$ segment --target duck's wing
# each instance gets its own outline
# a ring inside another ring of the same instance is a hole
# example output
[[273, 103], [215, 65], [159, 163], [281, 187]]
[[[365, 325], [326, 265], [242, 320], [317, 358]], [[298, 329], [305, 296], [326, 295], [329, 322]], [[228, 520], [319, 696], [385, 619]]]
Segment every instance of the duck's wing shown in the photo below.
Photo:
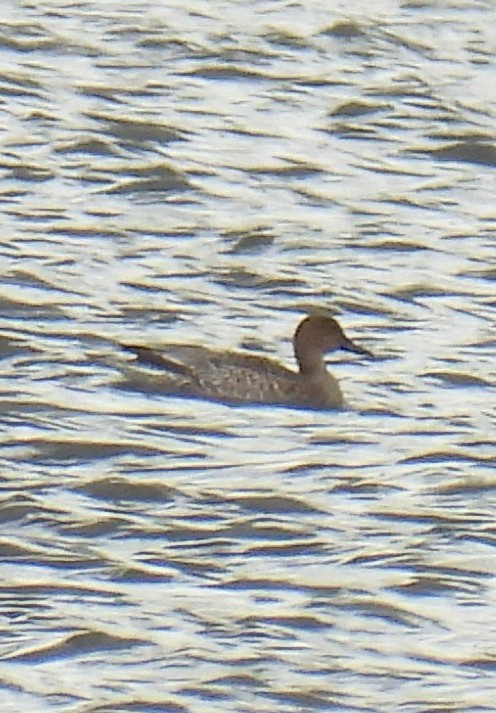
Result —
[[159, 383], [165, 383], [170, 392], [206, 398], [229, 403], [282, 403], [297, 404], [302, 401], [299, 374], [289, 370], [270, 359], [260, 356], [232, 352], [228, 353], [210, 350], [200, 347], [177, 345], [168, 345], [166, 352], [135, 345], [125, 345], [124, 348], [137, 356], [139, 363], [153, 366], [161, 371]]
[[268, 357], [237, 352], [223, 352], [198, 346], [171, 344], [164, 350], [154, 349], [137, 345], [122, 345], [125, 350], [133, 352], [141, 363], [151, 365], [179, 375], [191, 377], [194, 373], [237, 370], [241, 372], [259, 372], [276, 377], [292, 377], [296, 374]]

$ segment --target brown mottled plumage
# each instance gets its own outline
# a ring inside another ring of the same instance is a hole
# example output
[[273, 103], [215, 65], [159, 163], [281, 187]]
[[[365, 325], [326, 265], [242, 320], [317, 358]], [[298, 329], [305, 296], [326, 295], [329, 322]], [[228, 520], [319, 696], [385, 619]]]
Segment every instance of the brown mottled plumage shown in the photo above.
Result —
[[338, 349], [343, 349], [371, 357], [370, 352], [352, 342], [345, 334], [336, 320], [328, 316], [308, 316], [298, 326], [293, 338], [295, 356], [300, 371], [292, 371], [265, 357], [232, 352], [219, 352], [196, 346], [171, 345], [164, 351], [138, 346], [125, 346], [126, 349], [136, 354], [140, 362], [160, 368], [160, 390], [179, 395], [204, 398], [231, 403], [248, 403], [276, 404], [325, 409], [343, 408], [343, 398], [338, 382], [327, 370], [323, 355]]

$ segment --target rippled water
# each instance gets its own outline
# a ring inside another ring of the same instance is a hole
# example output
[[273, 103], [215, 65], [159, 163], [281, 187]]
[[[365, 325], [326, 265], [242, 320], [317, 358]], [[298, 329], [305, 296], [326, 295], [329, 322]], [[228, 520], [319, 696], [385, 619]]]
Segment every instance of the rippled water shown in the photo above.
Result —
[[[83, 2], [21, 3], [3, 0], [0, 32], [2, 117], [1, 368], [0, 460], [2, 467], [0, 705], [2, 713], [23, 711], [114, 712], [493, 711], [496, 680], [496, 641], [495, 232], [496, 6], [488, 0], [313, 2]], [[117, 342], [206, 344], [220, 348], [246, 348], [291, 363], [290, 333], [311, 304], [333, 309], [352, 338], [376, 352], [374, 363], [349, 358], [333, 366], [352, 408], [340, 414], [270, 407], [234, 407], [123, 388], [126, 363]]]

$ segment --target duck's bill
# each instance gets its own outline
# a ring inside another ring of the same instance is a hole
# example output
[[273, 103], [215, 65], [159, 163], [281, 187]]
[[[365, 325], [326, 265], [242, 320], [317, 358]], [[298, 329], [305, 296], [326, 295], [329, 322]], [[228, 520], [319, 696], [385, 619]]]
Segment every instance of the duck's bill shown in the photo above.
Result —
[[374, 357], [373, 353], [363, 347], [358, 345], [349, 339], [347, 337], [341, 347], [343, 350], [353, 352], [370, 358]]

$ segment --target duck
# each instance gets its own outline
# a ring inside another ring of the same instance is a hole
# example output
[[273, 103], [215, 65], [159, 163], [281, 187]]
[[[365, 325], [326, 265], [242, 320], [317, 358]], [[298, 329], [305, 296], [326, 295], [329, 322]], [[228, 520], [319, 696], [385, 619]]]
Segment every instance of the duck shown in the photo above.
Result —
[[346, 334], [336, 319], [328, 315], [309, 314], [297, 325], [293, 338], [293, 348], [298, 370], [289, 369], [272, 359], [247, 353], [215, 351], [201, 346], [169, 345], [164, 351], [138, 345], [120, 345], [127, 351], [133, 353], [139, 365], [151, 366], [160, 373], [160, 391], [174, 395], [218, 401], [230, 404], [261, 404], [320, 409], [344, 409], [345, 401], [338, 381], [327, 369], [324, 357], [331, 352], [342, 350], [372, 358], [373, 354], [367, 349], [353, 342]]

